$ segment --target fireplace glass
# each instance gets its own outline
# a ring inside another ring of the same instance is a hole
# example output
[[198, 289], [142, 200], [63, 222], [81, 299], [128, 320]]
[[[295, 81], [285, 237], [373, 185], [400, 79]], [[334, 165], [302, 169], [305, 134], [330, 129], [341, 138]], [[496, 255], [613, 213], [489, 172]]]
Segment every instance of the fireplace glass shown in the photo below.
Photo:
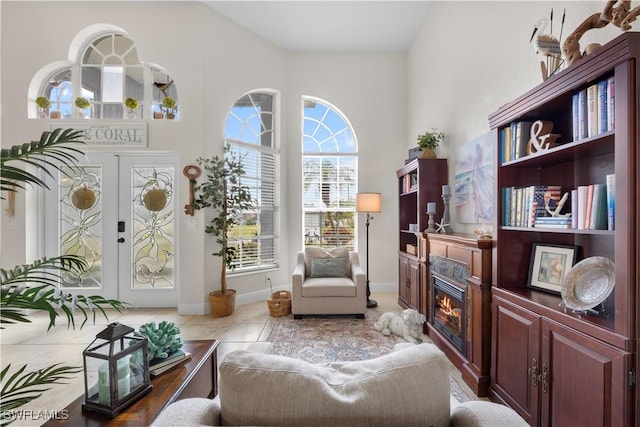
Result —
[[465, 354], [465, 345], [466, 319], [464, 290], [434, 275], [433, 278], [433, 312], [433, 326], [439, 331], [463, 354]]

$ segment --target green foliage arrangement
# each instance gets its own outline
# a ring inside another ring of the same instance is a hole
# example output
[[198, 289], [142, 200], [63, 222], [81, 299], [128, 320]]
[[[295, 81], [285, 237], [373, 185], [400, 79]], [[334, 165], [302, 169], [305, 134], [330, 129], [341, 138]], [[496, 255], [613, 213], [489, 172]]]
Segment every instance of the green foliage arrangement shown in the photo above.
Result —
[[169, 113], [176, 114], [177, 112], [177, 103], [173, 97], [166, 96], [163, 100], [162, 104], [165, 109], [166, 109], [168, 114]]
[[[75, 328], [78, 311], [83, 317], [80, 329], [84, 326], [91, 312], [94, 322], [97, 311], [107, 318], [104, 308], [112, 308], [120, 311], [129, 305], [116, 300], [108, 300], [100, 296], [84, 296], [65, 293], [58, 289], [57, 285], [65, 274], [76, 274], [84, 272], [88, 265], [81, 256], [64, 255], [59, 257], [39, 259], [30, 264], [16, 267], [8, 270], [0, 269], [0, 325], [30, 321], [24, 310], [46, 311], [49, 316], [48, 330], [55, 326], [57, 317], [62, 313], [66, 316], [67, 326]], [[16, 192], [28, 184], [48, 189], [45, 181], [36, 175], [40, 172], [52, 177], [50, 169], [61, 170], [62, 166], [74, 167], [78, 165], [76, 156], [84, 153], [70, 145], [84, 143], [80, 138], [83, 132], [72, 129], [58, 129], [43, 132], [40, 140], [0, 150], [0, 190]], [[65, 383], [72, 375], [83, 371], [82, 367], [66, 366], [60, 363], [34, 371], [28, 371], [26, 363], [10, 375], [11, 362], [0, 370], [0, 415], [35, 400], [49, 389], [48, 385]], [[20, 163], [36, 168], [35, 175], [12, 164]], [[3, 418], [0, 423], [3, 427], [14, 420]]]
[[131, 110], [136, 110], [138, 107], [138, 100], [134, 98], [130, 97], [127, 97], [124, 102], [125, 106]]
[[83, 97], [77, 97], [74, 102], [76, 107], [80, 108], [81, 109], [86, 109], [90, 107], [90, 102], [87, 98]]
[[433, 150], [439, 146], [439, 142], [444, 139], [444, 133], [434, 128], [433, 127], [431, 132], [426, 132], [422, 134], [418, 135], [417, 140], [419, 149], [425, 149], [425, 148]]
[[162, 359], [166, 358], [171, 354], [181, 349], [183, 345], [180, 338], [180, 329], [172, 322], [162, 321], [156, 326], [155, 322], [151, 322], [141, 325], [139, 329], [139, 333], [148, 338], [148, 361], [158, 358]]
[[45, 109], [49, 109], [51, 105], [51, 101], [46, 97], [42, 96], [38, 96], [35, 101], [37, 105], [41, 108]]
[[229, 234], [233, 227], [241, 222], [243, 211], [251, 208], [254, 204], [249, 187], [241, 183], [241, 178], [245, 173], [240, 156], [232, 151], [230, 144], [225, 144], [223, 157], [215, 156], [209, 159], [200, 158], [196, 159], [206, 172], [206, 181], [194, 188], [197, 197], [194, 201], [194, 207], [198, 209], [211, 208], [216, 215], [205, 228], [205, 232], [216, 236], [216, 241], [221, 247], [219, 251], [211, 254], [222, 258], [221, 279], [221, 293], [226, 293], [226, 269], [233, 269], [233, 262], [236, 256], [237, 247], [228, 245]]

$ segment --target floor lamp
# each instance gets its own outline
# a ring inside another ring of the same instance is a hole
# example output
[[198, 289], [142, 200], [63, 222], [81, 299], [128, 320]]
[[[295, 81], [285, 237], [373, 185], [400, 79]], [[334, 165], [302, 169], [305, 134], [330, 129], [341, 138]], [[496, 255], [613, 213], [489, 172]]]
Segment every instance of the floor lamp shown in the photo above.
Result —
[[373, 218], [372, 213], [377, 213], [381, 212], [381, 193], [356, 193], [356, 212], [366, 212], [366, 284], [367, 308], [372, 308], [377, 306], [377, 302], [369, 298], [371, 293], [369, 283], [370, 283], [369, 276], [369, 228], [370, 222]]

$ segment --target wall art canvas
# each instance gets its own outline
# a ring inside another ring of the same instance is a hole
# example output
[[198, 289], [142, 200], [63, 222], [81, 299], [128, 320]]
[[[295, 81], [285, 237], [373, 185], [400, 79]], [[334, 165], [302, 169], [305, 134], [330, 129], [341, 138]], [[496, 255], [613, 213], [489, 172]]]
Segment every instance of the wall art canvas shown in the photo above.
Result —
[[492, 223], [494, 216], [494, 199], [496, 195], [495, 181], [493, 172], [494, 168], [494, 146], [497, 134], [493, 131], [474, 139], [458, 148], [456, 153], [455, 170], [455, 201], [456, 223]]

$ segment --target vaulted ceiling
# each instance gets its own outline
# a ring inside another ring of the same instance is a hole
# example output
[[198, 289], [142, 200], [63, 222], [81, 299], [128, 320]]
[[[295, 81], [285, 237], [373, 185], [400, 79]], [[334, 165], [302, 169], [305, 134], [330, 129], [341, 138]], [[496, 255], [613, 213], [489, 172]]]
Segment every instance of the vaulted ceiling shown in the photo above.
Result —
[[302, 0], [276, 1], [267, 0], [257, 1], [214, 1], [203, 1], [218, 12], [274, 44], [288, 51], [299, 52], [406, 52], [429, 9], [430, 1], [362, 1], [306, 1]]

